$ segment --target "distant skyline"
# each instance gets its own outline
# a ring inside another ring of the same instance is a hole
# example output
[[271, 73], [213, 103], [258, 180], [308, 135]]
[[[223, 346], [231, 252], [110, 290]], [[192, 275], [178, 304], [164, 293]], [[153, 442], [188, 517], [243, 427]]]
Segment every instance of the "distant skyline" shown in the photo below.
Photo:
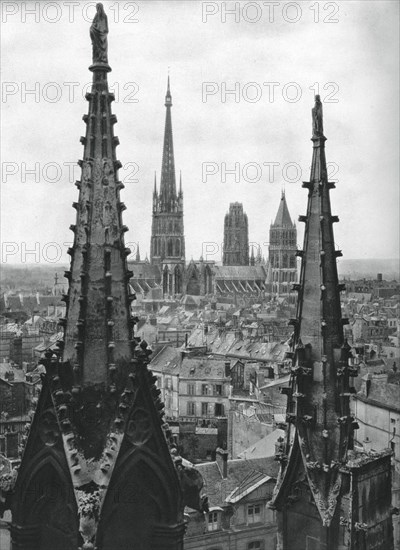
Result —
[[[187, 261], [203, 256], [220, 262], [224, 216], [231, 202], [242, 202], [249, 219], [249, 242], [260, 244], [263, 255], [267, 257], [269, 227], [277, 212], [282, 189], [285, 189], [290, 214], [298, 229], [298, 246], [302, 246], [303, 224], [296, 222], [307, 206], [307, 194], [300, 182], [308, 179], [312, 153], [311, 114], [314, 92], [319, 91], [323, 103], [326, 152], [337, 187], [331, 194], [333, 213], [339, 215], [340, 223], [334, 226], [336, 244], [346, 259], [369, 258], [398, 258], [399, 254], [398, 3], [393, 1], [319, 2], [319, 14], [313, 2], [280, 2], [271, 15], [264, 2], [240, 3], [235, 15], [222, 13], [235, 2], [167, 1], [103, 3], [109, 20], [109, 82], [117, 97], [112, 107], [119, 120], [114, 131], [121, 141], [116, 153], [124, 166], [119, 175], [126, 187], [121, 196], [127, 207], [122, 217], [129, 228], [126, 239], [133, 252], [138, 241], [142, 259], [149, 254], [154, 171], [159, 184], [165, 116], [164, 100], [168, 70], [171, 78], [173, 132], [177, 182], [182, 169]], [[71, 205], [79, 196], [73, 182], [81, 176], [75, 163], [84, 153], [78, 138], [86, 132], [82, 117], [88, 110], [84, 94], [90, 79], [91, 48], [89, 30], [95, 3], [83, 2], [73, 9], [64, 2], [41, 3], [35, 14], [35, 2], [20, 2], [16, 13], [3, 13], [1, 46], [2, 80], [2, 143], [1, 222], [2, 262], [13, 264], [25, 260], [69, 260], [66, 251], [73, 238], [68, 226], [76, 221]]]

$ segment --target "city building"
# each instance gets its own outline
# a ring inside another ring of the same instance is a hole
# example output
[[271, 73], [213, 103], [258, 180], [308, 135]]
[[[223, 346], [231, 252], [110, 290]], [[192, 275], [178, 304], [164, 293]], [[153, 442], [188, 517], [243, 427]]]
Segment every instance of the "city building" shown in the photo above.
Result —
[[[392, 464], [392, 502], [393, 510], [400, 510], [400, 373], [391, 371], [377, 374], [369, 373], [362, 377], [362, 385], [360, 391], [354, 395], [350, 405], [359, 427], [356, 434], [356, 443], [361, 447], [373, 453], [389, 448], [393, 451]], [[397, 513], [393, 516], [394, 536], [394, 548], [400, 547], [400, 517]]]
[[165, 404], [165, 415], [182, 455], [189, 460], [198, 462], [212, 457], [216, 448], [227, 445], [229, 404], [231, 380], [230, 363], [223, 360], [204, 355], [192, 356], [181, 349], [166, 346], [155, 355], [150, 364], [152, 371], [157, 378], [157, 386], [161, 392], [160, 396]]
[[336, 258], [342, 253], [335, 249], [333, 225], [339, 219], [331, 214], [330, 190], [336, 186], [328, 181], [323, 128], [322, 104], [317, 94], [312, 114], [313, 128], [313, 152], [310, 181], [302, 184], [308, 191], [307, 214], [299, 218], [306, 224], [303, 249], [300, 253], [302, 261], [296, 317], [291, 321], [294, 328], [293, 344], [290, 353], [292, 359], [291, 376], [286, 393], [288, 397], [287, 414], [288, 427], [286, 439], [277, 443], [276, 457], [281, 461], [281, 468], [271, 505], [278, 513], [278, 550], [355, 550], [373, 548], [377, 550], [393, 550], [393, 530], [391, 513], [391, 449], [375, 453], [353, 449], [354, 430], [359, 427], [350, 410], [351, 381], [358, 372], [350, 360], [350, 347], [344, 339], [342, 326], [347, 321], [342, 318]]
[[278, 469], [277, 464], [273, 457], [266, 458], [228, 459], [228, 453], [219, 447], [216, 452], [216, 461], [196, 465], [204, 480], [209, 502], [209, 510], [207, 514], [201, 514], [189, 508], [186, 509], [188, 521], [184, 546], [185, 550], [268, 550], [276, 547], [277, 528], [275, 512], [268, 508], [267, 504], [271, 498], [276, 479]]

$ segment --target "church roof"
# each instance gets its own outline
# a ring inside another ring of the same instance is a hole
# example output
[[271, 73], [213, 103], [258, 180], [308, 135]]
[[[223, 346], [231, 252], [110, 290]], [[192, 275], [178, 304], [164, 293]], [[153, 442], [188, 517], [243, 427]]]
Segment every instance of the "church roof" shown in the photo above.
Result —
[[263, 266], [215, 266], [214, 268], [216, 280], [220, 279], [231, 280], [233, 279], [238, 280], [264, 280], [266, 276]]
[[277, 214], [275, 220], [274, 225], [277, 226], [287, 226], [291, 227], [294, 225], [292, 222], [289, 212], [286, 200], [285, 194], [286, 193], [282, 192], [281, 198]]
[[139, 279], [148, 280], [161, 281], [161, 271], [159, 265], [153, 265], [149, 263], [129, 263], [129, 267], [132, 272], [132, 279]]

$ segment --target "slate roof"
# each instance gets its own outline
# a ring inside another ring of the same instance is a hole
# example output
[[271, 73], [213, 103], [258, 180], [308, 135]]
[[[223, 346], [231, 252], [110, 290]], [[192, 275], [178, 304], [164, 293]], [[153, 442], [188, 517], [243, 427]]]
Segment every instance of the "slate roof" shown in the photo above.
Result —
[[161, 281], [161, 272], [159, 266], [150, 264], [146, 262], [140, 262], [138, 263], [129, 263], [128, 267], [133, 273], [133, 274], [130, 280], [130, 284], [135, 292], [142, 293], [146, 293], [150, 290], [157, 287]]
[[288, 384], [288, 383], [290, 379], [290, 375], [289, 375], [278, 378], [277, 378], [259, 388], [260, 390], [264, 390], [269, 388]]
[[270, 343], [256, 342], [252, 342], [247, 338], [238, 338], [232, 330], [219, 335], [217, 330], [209, 330], [208, 334], [204, 334], [204, 330], [200, 327], [193, 330], [188, 339], [188, 345], [196, 347], [207, 345], [210, 353], [218, 355], [226, 355], [233, 356], [244, 359], [251, 359], [255, 361], [274, 362], [279, 362], [283, 361], [285, 354], [289, 349], [288, 343], [280, 343], [274, 342]]
[[137, 279], [151, 279], [159, 281], [161, 280], [161, 274], [159, 266], [148, 263], [128, 263], [128, 267], [133, 273], [132, 278]]
[[216, 282], [221, 279], [232, 280], [260, 280], [264, 281], [266, 277], [266, 273], [263, 266], [215, 266], [214, 269]]
[[180, 371], [180, 378], [183, 379], [205, 380], [216, 379], [225, 379], [225, 361], [221, 360], [217, 360], [199, 357], [200, 358], [186, 358], [183, 359]]
[[164, 346], [158, 354], [151, 360], [150, 367], [153, 371], [162, 372], [166, 374], [173, 374], [178, 373], [180, 368], [181, 362], [181, 353], [179, 349], [169, 346]]
[[229, 503], [235, 503], [239, 501], [243, 498], [268, 481], [272, 479], [271, 477], [261, 472], [254, 470], [249, 473], [236, 489], [227, 497], [226, 501]]
[[275, 220], [274, 225], [279, 226], [287, 226], [292, 227], [293, 225], [286, 202], [285, 193], [282, 193], [282, 194], [277, 214]]
[[[227, 478], [223, 479], [220, 469], [217, 462], [212, 462], [194, 465], [201, 474], [204, 481], [204, 492], [208, 497], [210, 507], [217, 506], [223, 506], [226, 502], [227, 497], [241, 485], [247, 479], [255, 479], [256, 474], [270, 477], [276, 479], [279, 469], [279, 463], [272, 457], [258, 459], [240, 459], [228, 460], [228, 465]], [[248, 478], [249, 474], [254, 474], [254, 478]]]

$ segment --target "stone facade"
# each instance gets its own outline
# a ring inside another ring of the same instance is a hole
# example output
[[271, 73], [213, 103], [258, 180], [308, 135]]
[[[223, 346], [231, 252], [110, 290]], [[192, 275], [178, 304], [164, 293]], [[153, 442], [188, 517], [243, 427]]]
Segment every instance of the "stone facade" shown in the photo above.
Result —
[[230, 204], [229, 211], [225, 216], [224, 223], [223, 261], [223, 266], [249, 266], [249, 249], [248, 220], [247, 215], [243, 209], [243, 204], [236, 202]]
[[295, 225], [291, 220], [284, 191], [282, 193], [280, 204], [274, 223], [270, 225], [269, 238], [269, 250], [268, 267], [267, 288], [270, 293], [280, 296], [295, 295], [292, 291], [292, 286], [297, 280], [297, 230]]

